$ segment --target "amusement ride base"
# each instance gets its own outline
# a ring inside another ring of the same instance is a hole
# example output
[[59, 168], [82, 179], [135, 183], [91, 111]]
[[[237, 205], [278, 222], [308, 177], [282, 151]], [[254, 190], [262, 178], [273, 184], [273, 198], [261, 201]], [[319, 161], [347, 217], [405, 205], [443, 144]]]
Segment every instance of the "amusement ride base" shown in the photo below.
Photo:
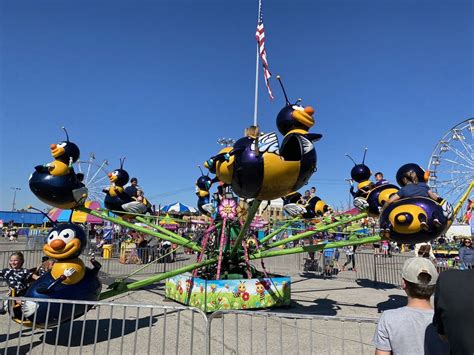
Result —
[[195, 307], [207, 312], [212, 312], [220, 310], [225, 310], [262, 309], [281, 306], [289, 306], [291, 302], [291, 278], [285, 276], [271, 275], [267, 278], [237, 279], [207, 280], [198, 277], [193, 278], [191, 274], [183, 274], [167, 279], [165, 285], [165, 296], [184, 305]]

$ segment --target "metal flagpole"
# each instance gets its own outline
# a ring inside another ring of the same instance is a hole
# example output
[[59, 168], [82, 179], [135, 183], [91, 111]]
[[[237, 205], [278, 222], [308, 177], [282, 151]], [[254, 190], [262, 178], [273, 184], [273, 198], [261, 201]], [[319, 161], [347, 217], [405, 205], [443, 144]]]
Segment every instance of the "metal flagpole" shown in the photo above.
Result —
[[[254, 110], [254, 121], [253, 125], [256, 126], [258, 125], [257, 121], [258, 107], [258, 86], [259, 78], [258, 80], [259, 74], [258, 76], [259, 68], [259, 42], [257, 41], [256, 62], [256, 68], [255, 85], [255, 89]], [[259, 0], [259, 4], [257, 22], [257, 27], [260, 18], [261, 6], [261, 0]]]

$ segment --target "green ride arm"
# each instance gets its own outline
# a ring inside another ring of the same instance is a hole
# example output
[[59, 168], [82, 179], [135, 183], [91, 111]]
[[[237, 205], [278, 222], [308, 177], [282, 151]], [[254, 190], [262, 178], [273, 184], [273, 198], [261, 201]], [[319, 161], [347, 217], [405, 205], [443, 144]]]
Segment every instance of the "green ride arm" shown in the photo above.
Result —
[[347, 240], [335, 242], [324, 243], [320, 243], [315, 245], [311, 245], [278, 250], [270, 250], [258, 252], [253, 254], [249, 255], [249, 259], [258, 259], [277, 256], [295, 254], [299, 253], [315, 251], [332, 248], [341, 248], [347, 246], [359, 245], [363, 244], [374, 243], [382, 240], [383, 238], [380, 236], [372, 236], [353, 240]]
[[290, 237], [279, 241], [277, 241], [268, 245], [267, 249], [279, 246], [297, 240], [310, 236], [317, 233], [329, 230], [338, 226], [346, 224], [367, 217], [367, 213], [362, 213], [352, 217], [335, 222], [322, 227], [319, 227], [313, 230], [307, 231]]
[[282, 231], [286, 229], [292, 224], [300, 220], [300, 217], [297, 217], [292, 219], [287, 222], [281, 227], [277, 229], [263, 238], [259, 241], [259, 244], [262, 244], [266, 242], [272, 238], [274, 236], [278, 234]]
[[181, 240], [182, 243], [186, 243], [188, 248], [189, 246], [190, 245], [198, 245], [192, 241], [177, 234], [167, 230], [163, 227], [152, 223], [142, 217], [136, 217], [136, 220], [145, 224], [152, 228], [156, 229], [164, 234], [168, 235], [176, 240]]
[[157, 237], [161, 239], [169, 241], [178, 245], [185, 246], [195, 251], [200, 252], [201, 248], [195, 244], [191, 244], [185, 245], [190, 242], [185, 242], [176, 239], [168, 235], [165, 235], [145, 228], [126, 221], [120, 218], [111, 217], [103, 213], [88, 209], [88, 208], [82, 206], [76, 208], [76, 209], [102, 219], [110, 221], [114, 223], [137, 231], [146, 234]]
[[201, 267], [217, 262], [217, 258], [213, 258], [201, 262], [192, 264], [178, 269], [174, 270], [158, 275], [152, 276], [143, 280], [136, 281], [129, 284], [126, 284], [121, 287], [103, 292], [99, 297], [99, 300], [103, 300], [122, 293], [141, 288], [163, 280], [183, 273], [188, 272]]

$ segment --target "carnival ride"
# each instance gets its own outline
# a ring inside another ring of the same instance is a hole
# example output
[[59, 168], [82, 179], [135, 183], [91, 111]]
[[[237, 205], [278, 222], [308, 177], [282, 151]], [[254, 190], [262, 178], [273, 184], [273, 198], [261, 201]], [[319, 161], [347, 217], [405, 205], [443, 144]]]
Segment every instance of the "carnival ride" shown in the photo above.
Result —
[[[293, 209], [292, 218], [259, 240], [250, 231], [251, 224], [262, 201], [283, 197], [287, 205], [294, 204], [297, 190], [306, 184], [316, 169], [316, 153], [313, 142], [322, 138], [320, 134], [308, 133], [314, 123], [314, 108], [290, 102], [282, 85], [286, 101], [276, 120], [278, 129], [284, 137], [281, 146], [275, 133], [260, 134], [258, 126], [251, 126], [244, 137], [206, 161], [205, 165], [215, 177], [211, 178], [203, 173], [196, 183], [199, 209], [210, 217], [210, 223], [199, 240], [191, 240], [164, 228], [151, 217], [125, 208], [131, 201], [130, 196], [125, 196], [124, 187], [128, 180], [128, 174], [123, 168], [123, 159], [119, 168], [108, 174], [110, 184], [104, 202], [107, 209], [92, 210], [83, 206], [88, 196], [83, 173], [75, 174], [73, 164], [79, 159], [79, 148], [68, 140], [51, 146], [51, 153], [55, 160], [49, 164], [37, 166], [30, 179], [30, 189], [42, 201], [52, 206], [80, 211], [125, 227], [192, 250], [197, 253], [196, 262], [183, 267], [141, 280], [127, 283], [125, 279], [118, 280], [101, 293], [97, 273], [99, 265], [94, 261], [94, 269], [86, 268], [78, 257], [84, 245], [84, 237], [79, 226], [72, 224], [57, 224], [50, 232], [44, 249], [45, 255], [58, 260], [57, 265], [29, 290], [27, 295], [42, 298], [55, 298], [101, 300], [166, 280], [167, 297], [210, 311], [226, 308], [263, 308], [290, 303], [291, 279], [267, 274], [263, 262], [265, 258], [376, 242], [386, 238], [402, 243], [412, 243], [436, 238], [447, 229], [474, 186], [473, 182], [464, 186], [465, 192], [453, 210], [445, 200], [434, 201], [424, 198], [401, 199], [383, 210], [384, 204], [399, 188], [394, 185], [375, 186], [370, 180], [370, 169], [363, 163], [354, 165], [350, 176], [359, 183], [354, 203], [361, 211], [355, 215], [337, 215], [319, 198]], [[351, 235], [343, 241], [318, 241], [312, 245], [278, 248], [360, 220], [369, 216], [378, 217], [384, 235], [366, 236]], [[68, 318], [54, 312], [45, 320], [43, 303], [25, 302], [21, 308], [11, 309], [12, 319], [27, 326], [48, 324], [52, 325], [69, 320], [88, 310], [80, 309]], [[280, 240], [272, 239], [296, 222], [324, 215], [308, 229]], [[407, 171], [414, 171], [421, 181], [428, 181], [429, 175], [417, 164], [407, 164], [399, 169], [400, 176]], [[262, 270], [257, 270], [251, 261], [261, 259]], [[210, 191], [214, 183], [219, 183], [218, 193], [211, 195]], [[428, 229], [422, 228], [421, 221], [427, 221]], [[432, 224], [435, 217], [441, 226]], [[397, 178], [398, 183], [403, 186], [404, 180]]]

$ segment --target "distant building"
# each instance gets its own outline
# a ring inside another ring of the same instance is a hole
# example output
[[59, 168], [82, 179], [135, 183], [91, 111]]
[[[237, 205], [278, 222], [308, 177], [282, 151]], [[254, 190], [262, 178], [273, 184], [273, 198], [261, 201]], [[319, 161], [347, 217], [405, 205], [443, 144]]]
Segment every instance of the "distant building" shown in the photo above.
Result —
[[280, 199], [277, 199], [270, 201], [270, 204], [267, 208], [267, 204], [266, 202], [262, 202], [257, 213], [257, 215], [261, 216], [264, 219], [268, 221], [280, 221], [284, 219], [283, 201], [280, 197]]

